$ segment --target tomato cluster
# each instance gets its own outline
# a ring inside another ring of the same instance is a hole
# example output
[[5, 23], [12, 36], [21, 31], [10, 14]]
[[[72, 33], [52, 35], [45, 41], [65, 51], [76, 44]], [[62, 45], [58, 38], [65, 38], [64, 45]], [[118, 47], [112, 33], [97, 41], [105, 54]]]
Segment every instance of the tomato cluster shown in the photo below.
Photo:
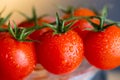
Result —
[[[89, 63], [98, 68], [104, 70], [109, 70], [118, 67], [120, 64], [120, 33], [120, 29], [117, 25], [113, 24], [106, 23], [106, 14], [104, 9], [102, 14], [98, 16], [94, 11], [87, 8], [78, 8], [71, 11], [73, 12], [70, 13], [64, 13], [64, 15], [60, 17], [57, 12], [56, 15], [56, 21], [54, 17], [46, 16], [38, 18], [35, 15], [35, 10], [33, 10], [33, 18], [28, 20], [24, 21], [17, 25], [15, 24], [13, 28], [9, 24], [8, 26], [2, 23], [3, 24], [0, 23], [1, 28], [0, 29], [0, 79], [3, 80], [21, 80], [32, 72], [37, 64], [41, 64], [46, 70], [54, 74], [63, 74], [71, 72], [75, 70], [81, 64], [84, 57], [88, 60]], [[5, 21], [10, 15], [4, 19], [0, 19], [1, 20]]]

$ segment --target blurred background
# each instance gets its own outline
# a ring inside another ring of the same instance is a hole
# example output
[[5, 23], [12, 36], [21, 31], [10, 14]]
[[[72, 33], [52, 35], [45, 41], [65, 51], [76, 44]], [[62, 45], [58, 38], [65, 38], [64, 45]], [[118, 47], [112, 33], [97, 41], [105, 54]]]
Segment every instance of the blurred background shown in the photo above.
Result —
[[[31, 15], [31, 8], [34, 6], [36, 9], [38, 17], [39, 16], [43, 14], [47, 14], [46, 13], [51, 15], [55, 15], [55, 12], [58, 12], [58, 8], [55, 6], [61, 5], [65, 7], [69, 6], [70, 5], [74, 6], [75, 7], [81, 7], [79, 6], [87, 7], [96, 8], [94, 9], [100, 10], [102, 9], [104, 5], [108, 5], [109, 7], [109, 12], [108, 16], [109, 18], [114, 20], [118, 21], [120, 20], [119, 16], [120, 17], [119, 13], [120, 11], [119, 4], [120, 6], [120, 0], [63, 0], [65, 1], [61, 0], [0, 0], [0, 10], [4, 9], [2, 8], [6, 8], [6, 9], [3, 15], [1, 16], [4, 16], [10, 12], [15, 11], [19, 11], [23, 12], [29, 16]], [[12, 17], [11, 16], [11, 20], [13, 20], [18, 21], [18, 22], [23, 20], [24, 18], [19, 15], [20, 14], [14, 13]]]
[[[31, 13], [31, 9], [33, 6], [37, 9], [36, 10], [38, 16], [45, 14], [49, 14], [53, 16], [55, 16], [55, 13], [60, 11], [58, 9], [56, 6], [61, 5], [64, 7], [71, 6], [69, 5], [76, 7], [80, 7], [80, 6], [84, 7], [88, 7], [93, 8], [98, 10], [98, 11], [102, 9], [104, 5], [108, 5], [109, 9], [108, 16], [108, 18], [116, 21], [120, 21], [120, 17], [119, 12], [120, 14], [120, 7], [119, 9], [120, 4], [120, 0], [0, 0], [0, 11], [4, 8], [6, 8], [3, 14], [2, 15], [3, 17], [7, 15], [10, 12], [14, 12], [14, 13], [10, 19], [11, 20], [13, 20], [17, 22], [18, 23], [24, 20], [25, 18], [20, 15], [17, 13], [16, 12], [16, 11], [20, 11], [23, 12], [29, 16], [33, 15]], [[107, 79], [110, 80], [119, 80], [120, 78], [120, 72], [118, 67], [117, 69], [105, 72], [106, 73], [107, 73]], [[104, 75], [105, 75], [105, 74], [101, 74]]]

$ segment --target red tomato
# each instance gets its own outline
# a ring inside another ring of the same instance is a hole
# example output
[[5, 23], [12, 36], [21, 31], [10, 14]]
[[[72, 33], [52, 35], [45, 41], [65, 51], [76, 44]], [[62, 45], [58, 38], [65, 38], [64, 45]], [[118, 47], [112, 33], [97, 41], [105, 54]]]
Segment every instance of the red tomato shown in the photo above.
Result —
[[[54, 17], [46, 16], [47, 17], [39, 18], [37, 21], [38, 25], [42, 25], [44, 23], [51, 23], [55, 21], [55, 18]], [[20, 27], [31, 27], [35, 26], [35, 25], [34, 21], [30, 21], [26, 20], [27, 21], [24, 21], [17, 25]]]
[[[84, 19], [79, 19], [81, 20], [76, 20], [76, 21], [71, 27], [74, 31], [78, 33], [78, 35], [82, 37], [83, 40], [85, 38], [87, 34], [90, 30], [86, 30], [89, 29], [93, 29], [93, 27], [88, 21]], [[92, 19], [92, 23], [93, 21], [94, 23], [99, 24], [99, 20], [95, 19]]]
[[[74, 10], [73, 11], [73, 16], [79, 17], [80, 16], [95, 16], [96, 15], [94, 11], [93, 11], [88, 8], [78, 8]], [[69, 18], [71, 13], [67, 13], [69, 14], [66, 14], [62, 17], [65, 18]]]
[[118, 67], [120, 63], [120, 28], [119, 28], [115, 26], [111, 26], [107, 28], [102, 31], [94, 32], [93, 31], [89, 32], [89, 35], [88, 33], [84, 41], [85, 45], [84, 48], [85, 46], [85, 56], [88, 61], [93, 65], [98, 68], [104, 70], [108, 70]]
[[[80, 20], [76, 20], [76, 22], [70, 27], [74, 29], [73, 30], [79, 34], [83, 39], [87, 36], [85, 35], [90, 31], [86, 30], [86, 28], [93, 29], [92, 25], [86, 20], [84, 19], [78, 19]], [[93, 11], [88, 8], [78, 8], [73, 11], [73, 16], [77, 17], [81, 17], [86, 16], [84, 17], [91, 16], [95, 16], [96, 15], [94, 11]], [[66, 14], [62, 17], [65, 18], [69, 18], [70, 16], [70, 14]], [[99, 23], [98, 20], [94, 19], [92, 20], [93, 22], [98, 24]], [[69, 21], [71, 22], [75, 21], [74, 19], [73, 21]], [[69, 23], [68, 21], [67, 23]]]
[[61, 74], [68, 73], [74, 70], [81, 64], [83, 57], [83, 43], [81, 39], [76, 32], [69, 30], [71, 31], [69, 31], [65, 33], [57, 34], [53, 34], [53, 32], [51, 31], [45, 33], [40, 37], [39, 38], [39, 42], [36, 43], [36, 50], [37, 54], [38, 62], [43, 65], [44, 68], [50, 72], [56, 74]]
[[39, 30], [37, 30], [28, 36], [30, 37], [30, 38], [34, 40], [38, 40], [40, 36], [44, 34], [44, 33], [48, 31], [53, 31], [49, 28], [47, 27]]
[[3, 80], [20, 80], [22, 79], [32, 72], [36, 64], [36, 62], [35, 51], [34, 46], [32, 42], [21, 42], [14, 39], [9, 33], [5, 32], [1, 32], [0, 35], [0, 46], [1, 44], [0, 51], [0, 79]]
[[[42, 28], [44, 29], [37, 30], [31, 34], [30, 35], [29, 37], [34, 40], [37, 40], [39, 36], [40, 36], [44, 33], [52, 29], [48, 28]], [[44, 22], [45, 23], [51, 23], [55, 21], [55, 18], [51, 17], [45, 17], [38, 19], [38, 25], [42, 26]], [[22, 27], [32, 27], [36, 24], [32, 21], [28, 22], [30, 21], [25, 21], [21, 23], [17, 26]]]

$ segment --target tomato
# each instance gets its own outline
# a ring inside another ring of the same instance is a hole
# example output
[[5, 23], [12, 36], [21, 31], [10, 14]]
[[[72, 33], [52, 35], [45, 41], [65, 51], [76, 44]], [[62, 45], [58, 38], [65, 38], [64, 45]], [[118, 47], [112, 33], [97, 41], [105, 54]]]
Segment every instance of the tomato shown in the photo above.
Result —
[[43, 25], [43, 23], [50, 23], [55, 22], [55, 18], [50, 16], [45, 16], [47, 17], [40, 18], [38, 19], [38, 23], [39, 25]]
[[22, 42], [18, 41], [11, 36], [8, 32], [1, 32], [0, 35], [1, 36], [0, 39], [0, 46], [1, 44], [0, 51], [0, 79], [3, 80], [20, 80], [27, 76], [28, 75], [32, 72], [36, 64], [35, 50], [34, 47], [33, 42]]
[[1, 26], [0, 27], [1, 27], [5, 29], [9, 27], [8, 26], [4, 24]]
[[[71, 27], [74, 31], [78, 33], [78, 35], [82, 37], [83, 40], [85, 38], [87, 34], [90, 30], [87, 29], [91, 29], [92, 31], [93, 27], [88, 21], [84, 19], [79, 19], [81, 20], [76, 20], [76, 21]], [[96, 19], [92, 19], [91, 21], [97, 24], [99, 24], [99, 21]]]
[[[34, 40], [37, 40], [39, 36], [40, 36], [44, 33], [52, 29], [45, 27], [47, 28], [45, 28], [38, 30], [37, 30], [31, 34], [30, 35], [29, 37]], [[39, 18], [37, 24], [38, 22], [38, 25], [42, 26], [44, 22], [45, 23], [51, 23], [55, 21], [55, 18], [53, 17], [42, 17], [44, 18]], [[32, 21], [24, 21], [17, 26], [22, 27], [31, 27], [35, 26], [35, 23]]]
[[81, 64], [83, 57], [83, 44], [82, 40], [78, 35], [77, 33], [71, 30], [65, 33], [59, 34], [54, 34], [53, 31], [50, 31], [45, 33], [40, 37], [39, 38], [39, 42], [36, 43], [36, 52], [38, 61], [45, 69], [54, 74], [63, 74], [68, 73], [73, 71]]
[[18, 24], [18, 27], [29, 27], [27, 28], [34, 26], [35, 26], [33, 21], [23, 21], [22, 23]]
[[48, 31], [53, 31], [49, 28], [48, 27], [44, 28], [37, 30], [31, 34], [30, 33], [29, 37], [34, 40], [38, 40], [40, 36], [44, 34], [44, 33]]
[[84, 42], [85, 44], [85, 55], [86, 59], [90, 62], [89, 63], [100, 69], [104, 70], [108, 70], [118, 67], [120, 63], [120, 48], [119, 50], [120, 46], [120, 29], [116, 26], [109, 26], [109, 27], [103, 30], [104, 31], [93, 32], [95, 31], [90, 31], [88, 35], [87, 33], [87, 35]]
[[[77, 9], [73, 10], [73, 14], [72, 15], [77, 17], [84, 16], [84, 17], [89, 16], [95, 16], [97, 14], [95, 12], [88, 8], [75, 8]], [[71, 15], [71, 13], [68, 13], [64, 15], [63, 18], [69, 18]]]
[[[39, 18], [37, 20], [38, 25], [40, 25], [40, 26], [44, 23], [51, 23], [55, 21], [55, 18], [54, 17], [46, 16], [47, 17]], [[24, 21], [17, 25], [20, 27], [31, 27], [35, 26], [35, 22], [33, 20], [29, 21], [28, 20]]]
[[[83, 39], [87, 36], [85, 35], [90, 31], [86, 30], [87, 28], [92, 29], [93, 29], [93, 26], [85, 19], [77, 19], [79, 20], [74, 20], [70, 22], [76, 21], [75, 22], [71, 27], [74, 31], [78, 33], [80, 37], [81, 36]], [[73, 16], [78, 17], [82, 17], [95, 16], [96, 15], [94, 11], [93, 11], [88, 8], [78, 8], [73, 11]], [[69, 18], [70, 16], [70, 14], [66, 14], [62, 17], [65, 18]], [[96, 19], [93, 19], [92, 21], [97, 24], [100, 22]], [[69, 23], [68, 21], [67, 23]]]
[[94, 11], [88, 8], [77, 8], [76, 10], [75, 8], [74, 15], [75, 16], [95, 16], [96, 14]]

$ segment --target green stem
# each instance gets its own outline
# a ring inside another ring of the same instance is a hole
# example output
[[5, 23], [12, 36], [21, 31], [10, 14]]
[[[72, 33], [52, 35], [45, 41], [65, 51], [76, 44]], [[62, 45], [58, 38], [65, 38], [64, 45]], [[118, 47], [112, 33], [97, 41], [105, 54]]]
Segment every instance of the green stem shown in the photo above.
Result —
[[58, 28], [57, 27], [57, 31], [58, 33], [62, 31], [61, 28], [62, 24], [61, 26], [61, 21], [59, 17], [58, 13], [56, 13], [56, 24]]
[[100, 30], [102, 30], [104, 25], [104, 17], [100, 17], [99, 21], [100, 19]]
[[[61, 19], [60, 18], [57, 12], [56, 14], [56, 23], [55, 21], [53, 25], [53, 23], [51, 24], [43, 23], [43, 26], [47, 26], [51, 28], [52, 28], [52, 29], [54, 32], [54, 34], [58, 34], [62, 33], [60, 34], [67, 32], [70, 28], [70, 27], [73, 23], [74, 21], [69, 24], [65, 25], [65, 23], [71, 21], [71, 20], [75, 20], [76, 18], [72, 18], [74, 17], [68, 19], [68, 18], [63, 20]], [[77, 18], [77, 19], [78, 19], [79, 18]]]
[[16, 40], [21, 41], [30, 41], [32, 40], [28, 40], [27, 37], [27, 36], [36, 30], [35, 27], [29, 28], [21, 28], [16, 25], [14, 21], [14, 28], [11, 27], [10, 22], [9, 22], [8, 26], [8, 30], [9, 32]]
[[1, 26], [11, 17], [12, 13], [10, 13], [4, 18], [0, 19], [0, 26]]
[[[32, 11], [33, 17], [32, 18], [35, 23], [35, 25], [37, 25], [37, 16], [35, 8], [33, 7]], [[37, 26], [35, 26], [35, 27], [36, 27]]]
[[20, 40], [24, 40], [23, 36], [24, 38], [25, 29], [21, 30], [20, 36], [17, 38]]

